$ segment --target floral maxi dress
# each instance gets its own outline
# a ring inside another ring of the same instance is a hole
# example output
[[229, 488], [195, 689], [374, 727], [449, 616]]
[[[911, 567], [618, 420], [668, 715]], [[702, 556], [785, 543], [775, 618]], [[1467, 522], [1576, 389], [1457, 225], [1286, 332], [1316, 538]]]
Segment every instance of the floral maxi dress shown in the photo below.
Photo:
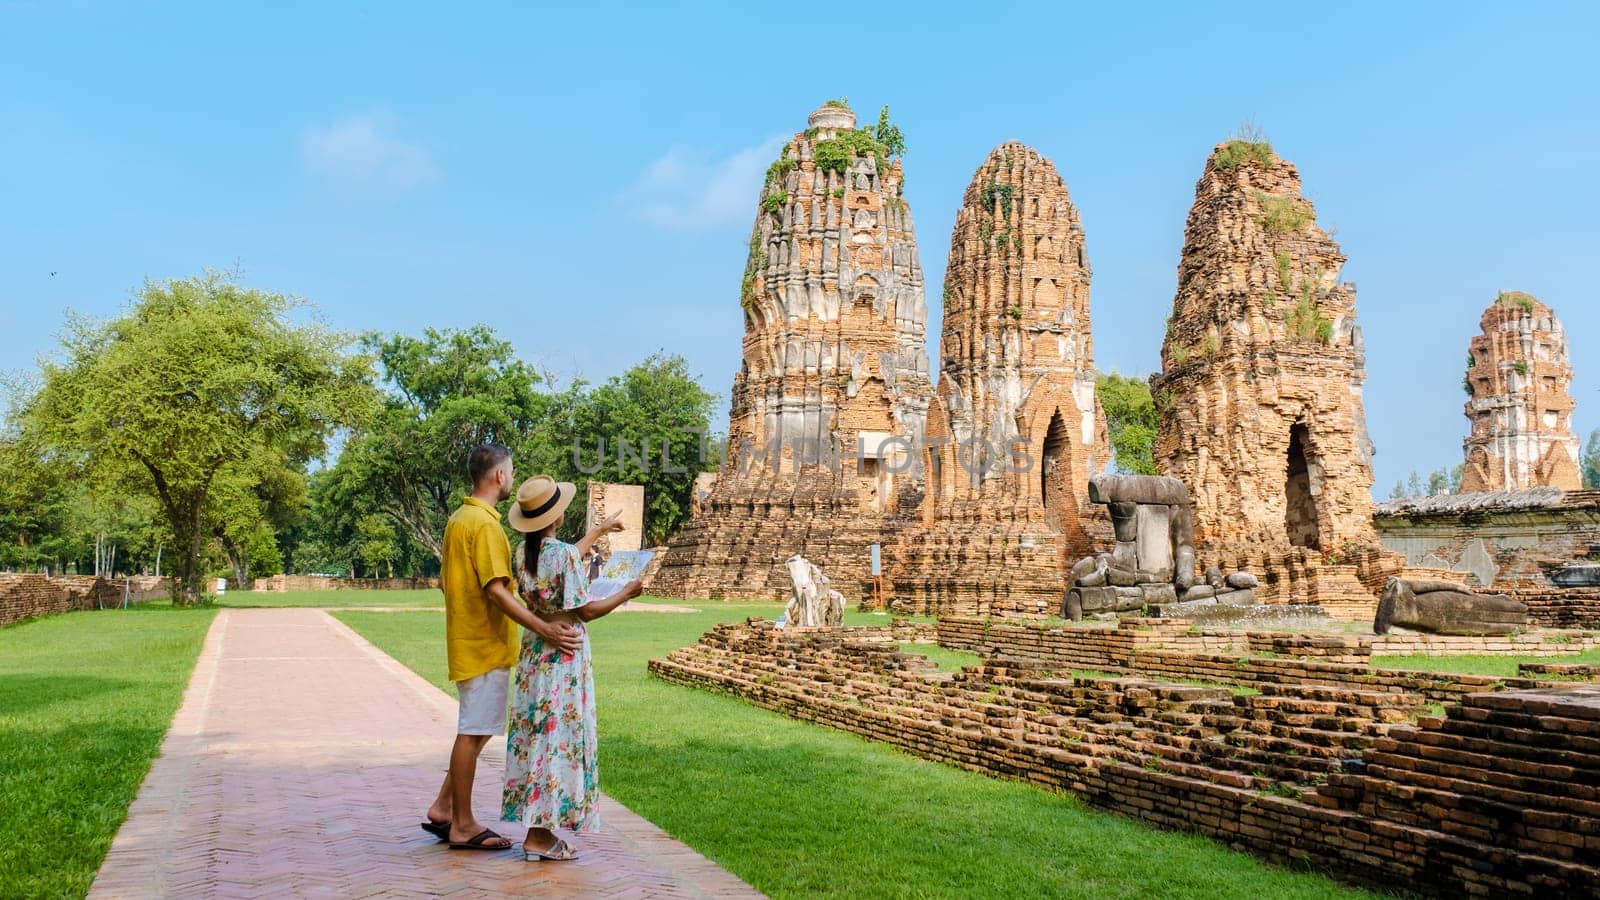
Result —
[[[576, 624], [582, 635], [582, 647], [575, 655], [548, 648], [536, 633], [524, 629], [509, 715], [502, 820], [534, 827], [590, 832], [598, 830], [597, 726], [589, 639], [582, 623]], [[574, 545], [546, 538], [539, 553], [536, 576], [530, 577], [523, 562], [527, 544], [517, 549], [514, 561], [521, 595], [541, 618], [561, 610], [573, 610], [589, 602], [589, 579]]]

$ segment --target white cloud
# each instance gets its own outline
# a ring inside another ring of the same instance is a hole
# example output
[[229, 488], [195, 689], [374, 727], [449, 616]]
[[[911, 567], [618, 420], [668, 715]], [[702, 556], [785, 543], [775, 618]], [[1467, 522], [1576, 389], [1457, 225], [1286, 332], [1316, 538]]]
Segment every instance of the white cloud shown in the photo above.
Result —
[[401, 138], [395, 132], [395, 117], [386, 111], [375, 110], [351, 115], [325, 126], [310, 126], [301, 134], [299, 147], [301, 158], [308, 169], [345, 187], [405, 190], [436, 177], [439, 171], [429, 152], [418, 143]]
[[689, 148], [675, 147], [651, 163], [632, 186], [623, 193], [621, 201], [633, 208], [638, 218], [655, 226], [675, 230], [697, 230], [748, 221], [754, 214], [756, 200], [765, 172], [786, 139], [773, 137], [757, 145], [738, 150], [721, 158]]

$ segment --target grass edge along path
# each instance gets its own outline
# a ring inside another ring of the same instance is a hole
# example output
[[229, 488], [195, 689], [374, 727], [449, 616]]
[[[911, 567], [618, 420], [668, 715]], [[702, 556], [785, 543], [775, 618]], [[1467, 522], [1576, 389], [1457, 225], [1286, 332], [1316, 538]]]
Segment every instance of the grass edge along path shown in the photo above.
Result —
[[[1070, 796], [917, 758], [886, 745], [788, 718], [729, 697], [661, 682], [647, 674], [645, 661], [692, 642], [717, 622], [776, 615], [777, 607], [697, 603], [698, 615], [615, 615], [592, 625], [601, 736], [601, 787], [614, 798], [772, 897], [830, 896], [893, 897], [996, 896], [1131, 897], [1321, 897], [1362, 895], [1321, 875], [1277, 868], [1199, 836], [1159, 830], [1085, 805]], [[343, 610], [332, 614], [402, 663], [446, 690], [441, 616]]]
[[182, 698], [216, 610], [212, 608], [174, 608], [165, 602], [144, 604], [125, 610], [72, 612], [25, 621], [0, 629], [0, 836], [0, 897], [85, 895], [159, 749]]

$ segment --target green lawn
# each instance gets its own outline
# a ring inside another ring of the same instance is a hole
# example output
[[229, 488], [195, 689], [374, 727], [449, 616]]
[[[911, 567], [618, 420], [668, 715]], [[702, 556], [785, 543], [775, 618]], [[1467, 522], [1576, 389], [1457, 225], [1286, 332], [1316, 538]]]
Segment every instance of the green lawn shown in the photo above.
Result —
[[0, 897], [84, 895], [164, 737], [188, 680], [214, 609], [176, 609], [162, 603], [138, 605], [129, 610], [66, 613], [0, 629], [0, 835]]
[[[699, 614], [619, 613], [592, 625], [601, 731], [602, 785], [606, 792], [772, 896], [795, 897], [816, 895], [922, 897], [964, 896], [1163, 897], [1310, 897], [1358, 895], [1322, 876], [1280, 870], [1199, 837], [1151, 829], [1126, 819], [1087, 808], [1074, 798], [929, 762], [850, 735], [789, 719], [734, 699], [657, 681], [645, 671], [645, 661], [692, 642], [714, 623], [779, 612], [773, 605], [700, 604]], [[337, 616], [426, 678], [446, 688], [441, 616], [409, 613], [341, 612]], [[885, 617], [851, 612], [849, 624], [886, 623]], [[969, 663], [970, 654], [938, 653], [940, 665]]]
[[1474, 655], [1433, 656], [1417, 655], [1389, 655], [1373, 656], [1372, 667], [1434, 672], [1513, 677], [1518, 676], [1518, 665], [1522, 663], [1577, 664], [1600, 664], [1600, 650], [1590, 650], [1574, 654], [1535, 656], [1496, 656]]
[[233, 590], [219, 597], [217, 605], [236, 608], [263, 607], [401, 607], [423, 609], [432, 608], [443, 609], [443, 594], [435, 589], [418, 590], [355, 590], [260, 592]]

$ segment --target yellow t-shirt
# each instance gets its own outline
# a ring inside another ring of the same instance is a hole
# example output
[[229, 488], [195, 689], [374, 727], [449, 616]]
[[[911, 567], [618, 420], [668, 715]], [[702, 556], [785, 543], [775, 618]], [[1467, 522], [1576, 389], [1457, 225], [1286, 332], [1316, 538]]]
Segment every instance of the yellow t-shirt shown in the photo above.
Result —
[[445, 616], [449, 678], [453, 681], [469, 680], [494, 669], [511, 667], [517, 659], [518, 637], [514, 623], [488, 595], [486, 587], [496, 579], [506, 579], [508, 589], [514, 590], [515, 579], [511, 570], [509, 543], [499, 523], [499, 513], [491, 505], [470, 496], [449, 519], [443, 537], [440, 584], [445, 597]]

